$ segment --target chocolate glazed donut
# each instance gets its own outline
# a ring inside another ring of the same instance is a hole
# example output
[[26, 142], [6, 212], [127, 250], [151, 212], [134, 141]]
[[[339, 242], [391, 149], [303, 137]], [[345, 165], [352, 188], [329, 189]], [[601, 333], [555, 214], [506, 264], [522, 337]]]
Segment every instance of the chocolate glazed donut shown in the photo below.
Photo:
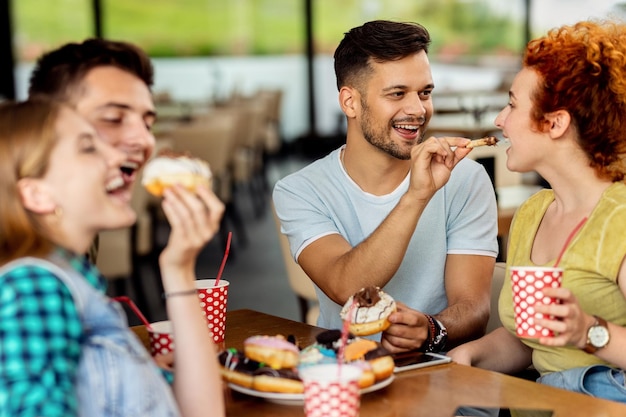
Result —
[[234, 348], [230, 348], [218, 354], [218, 360], [221, 366], [220, 371], [223, 379], [227, 381], [246, 388], [253, 388], [253, 377], [255, 372], [261, 367], [261, 363], [248, 358], [240, 351]]
[[303, 393], [304, 391], [303, 384], [296, 371], [292, 369], [274, 369], [270, 367], [263, 367], [256, 370], [253, 375], [253, 386], [252, 388], [258, 391], [288, 393]]

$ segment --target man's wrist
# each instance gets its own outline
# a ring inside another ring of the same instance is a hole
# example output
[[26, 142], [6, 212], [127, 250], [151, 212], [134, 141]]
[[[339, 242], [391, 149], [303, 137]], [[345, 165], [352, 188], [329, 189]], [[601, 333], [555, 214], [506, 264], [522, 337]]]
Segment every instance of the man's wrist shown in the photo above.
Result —
[[444, 351], [447, 340], [447, 330], [443, 324], [438, 320], [431, 315], [425, 314], [428, 322], [428, 337], [425, 341], [423, 345], [423, 350], [426, 352], [439, 352]]

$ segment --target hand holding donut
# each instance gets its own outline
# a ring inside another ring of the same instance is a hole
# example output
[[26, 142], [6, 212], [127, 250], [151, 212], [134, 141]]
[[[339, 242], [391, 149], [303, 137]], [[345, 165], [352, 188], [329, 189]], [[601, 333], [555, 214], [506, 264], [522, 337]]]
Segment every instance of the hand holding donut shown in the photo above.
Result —
[[383, 333], [381, 341], [382, 345], [392, 353], [407, 351], [421, 348], [428, 339], [428, 328], [429, 324], [428, 320], [424, 314], [418, 311], [411, 309], [398, 301], [397, 306], [397, 311], [389, 317], [391, 324], [387, 330]]
[[166, 151], [161, 153], [149, 162], [144, 169], [142, 183], [148, 191], [163, 198], [162, 207], [171, 227], [171, 231], [168, 243], [160, 257], [160, 262], [162, 269], [169, 269], [171, 273], [163, 276], [176, 275], [178, 269], [182, 269], [194, 272], [196, 257], [200, 251], [213, 237], [219, 229], [221, 219], [225, 209], [224, 205], [210, 189], [211, 179], [211, 172], [207, 163], [190, 155], [177, 153], [170, 151]]

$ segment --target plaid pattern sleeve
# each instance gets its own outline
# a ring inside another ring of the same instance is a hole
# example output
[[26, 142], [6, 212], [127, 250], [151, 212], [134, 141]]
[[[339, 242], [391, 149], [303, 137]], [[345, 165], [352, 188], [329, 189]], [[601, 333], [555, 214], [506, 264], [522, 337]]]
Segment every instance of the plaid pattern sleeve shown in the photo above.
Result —
[[74, 385], [81, 349], [82, 326], [72, 295], [63, 282], [48, 270], [35, 266], [21, 266], [10, 271], [0, 278], [0, 415], [21, 416], [69, 416], [77, 414], [77, 403]]

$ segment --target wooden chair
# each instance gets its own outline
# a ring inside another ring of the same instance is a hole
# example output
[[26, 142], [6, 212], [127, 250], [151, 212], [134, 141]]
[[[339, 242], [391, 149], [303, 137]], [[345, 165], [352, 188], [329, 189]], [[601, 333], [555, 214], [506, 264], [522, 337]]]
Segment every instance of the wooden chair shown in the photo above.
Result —
[[287, 237], [281, 231], [280, 223], [272, 204], [272, 211], [274, 215], [275, 224], [280, 242], [281, 251], [287, 274], [289, 284], [296, 296], [298, 301], [301, 321], [312, 325], [316, 324], [319, 313], [319, 305], [313, 282], [297, 263], [292, 258]]
[[264, 161], [265, 131], [267, 124], [265, 104], [252, 99], [248, 99], [237, 105], [238, 111], [244, 115], [245, 123], [241, 128], [238, 136], [236, 149], [233, 155], [232, 168], [234, 184], [238, 188], [247, 192], [254, 213], [258, 218], [264, 214], [266, 206], [266, 191]]
[[247, 238], [243, 221], [235, 204], [232, 193], [232, 176], [230, 168], [231, 155], [235, 146], [236, 136], [241, 124], [241, 120], [236, 113], [228, 113], [220, 112], [216, 114], [209, 113], [189, 123], [179, 126], [170, 132], [174, 150], [182, 152], [189, 152], [193, 155], [208, 162], [211, 168], [213, 179], [213, 190], [227, 207], [220, 232], [225, 244], [228, 232], [227, 220], [232, 222], [236, 230], [236, 237], [242, 243], [246, 244]]
[[491, 305], [490, 317], [487, 326], [486, 332], [489, 333], [502, 325], [502, 324], [499, 318], [498, 305], [500, 293], [506, 276], [506, 266], [505, 262], [496, 262], [492, 278], [491, 295], [491, 300], [490, 307]]

